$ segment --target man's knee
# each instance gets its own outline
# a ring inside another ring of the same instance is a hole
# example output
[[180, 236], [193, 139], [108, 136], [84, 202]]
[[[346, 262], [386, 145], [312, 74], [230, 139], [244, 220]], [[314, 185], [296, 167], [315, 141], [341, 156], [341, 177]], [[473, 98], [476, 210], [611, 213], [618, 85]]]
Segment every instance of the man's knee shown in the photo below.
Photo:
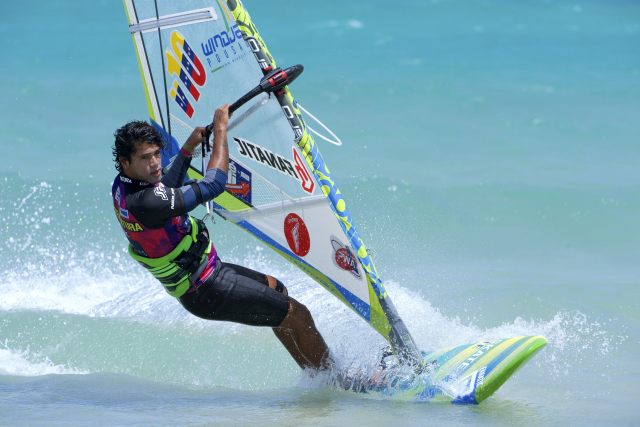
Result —
[[290, 301], [289, 316], [292, 317], [298, 321], [305, 324], [313, 324], [313, 319], [310, 310], [306, 306], [295, 299], [290, 297], [289, 300]]
[[271, 276], [267, 275], [267, 280], [270, 288], [271, 288], [281, 293], [286, 296], [288, 296], [288, 292], [287, 289], [283, 283]]
[[290, 297], [289, 300], [289, 308], [288, 312], [282, 322], [279, 326], [281, 327], [288, 328], [296, 326], [298, 327], [303, 326], [314, 326], [314, 321], [311, 314], [309, 310], [305, 305]]

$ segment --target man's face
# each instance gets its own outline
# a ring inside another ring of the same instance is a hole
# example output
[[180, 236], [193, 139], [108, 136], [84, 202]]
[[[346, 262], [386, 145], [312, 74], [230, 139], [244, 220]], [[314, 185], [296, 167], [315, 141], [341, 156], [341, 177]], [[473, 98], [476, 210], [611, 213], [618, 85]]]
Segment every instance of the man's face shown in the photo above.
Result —
[[141, 181], [145, 181], [154, 184], [160, 181], [161, 177], [161, 148], [155, 145], [144, 142], [137, 145], [134, 153], [132, 153], [130, 161], [126, 159], [120, 159], [124, 174], [130, 177]]

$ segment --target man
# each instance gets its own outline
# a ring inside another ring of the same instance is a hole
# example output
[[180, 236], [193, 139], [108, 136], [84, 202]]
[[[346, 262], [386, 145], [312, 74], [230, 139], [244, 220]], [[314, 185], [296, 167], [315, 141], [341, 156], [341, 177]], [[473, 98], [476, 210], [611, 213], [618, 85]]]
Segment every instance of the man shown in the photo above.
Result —
[[186, 310], [201, 318], [235, 322], [251, 325], [272, 327], [275, 334], [302, 369], [325, 370], [333, 365], [326, 343], [316, 328], [309, 311], [306, 307], [288, 295], [286, 287], [277, 279], [250, 269], [221, 261], [203, 222], [187, 214], [200, 204], [213, 199], [224, 191], [228, 170], [227, 128], [229, 116], [228, 104], [215, 110], [213, 135], [214, 147], [203, 180], [187, 185], [183, 185], [193, 150], [201, 143], [205, 135], [205, 128], [196, 127], [162, 177], [160, 152], [164, 145], [159, 133], [149, 123], [136, 121], [128, 123], [116, 131], [113, 152], [118, 173], [112, 188], [116, 215], [129, 241], [129, 254], [146, 268], [162, 283], [169, 294], [177, 298]]

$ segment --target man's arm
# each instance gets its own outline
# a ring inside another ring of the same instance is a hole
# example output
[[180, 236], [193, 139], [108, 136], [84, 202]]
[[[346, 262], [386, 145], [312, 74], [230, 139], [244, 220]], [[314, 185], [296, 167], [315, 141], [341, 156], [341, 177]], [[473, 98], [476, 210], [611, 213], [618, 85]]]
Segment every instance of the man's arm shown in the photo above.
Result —
[[[207, 166], [207, 170], [212, 169], [217, 169], [225, 173], [228, 173], [228, 159], [229, 161], [228, 148], [227, 133], [229, 117], [229, 104], [226, 104], [215, 110], [213, 121], [214, 121], [213, 138], [214, 143], [213, 152], [210, 158]], [[180, 152], [185, 156], [190, 156], [198, 145], [201, 144], [206, 134], [206, 128], [202, 127], [196, 127], [193, 131], [184, 144]]]
[[184, 182], [192, 157], [193, 151], [202, 143], [205, 133], [205, 127], [196, 127], [189, 136], [176, 156], [170, 165], [166, 168], [165, 173], [161, 181], [166, 187], [180, 187]]
[[[187, 187], [182, 187], [182, 191], [186, 208], [190, 210], [194, 209], [198, 204], [212, 200], [224, 191], [227, 179], [229, 158], [228, 149], [227, 132], [229, 116], [229, 105], [227, 104], [218, 108], [214, 115], [214, 121], [213, 140], [214, 144], [213, 151], [207, 166], [207, 170], [203, 179]], [[197, 128], [201, 130], [201, 135], [204, 136], [205, 128]]]
[[229, 104], [227, 104], [217, 109], [214, 115], [214, 144], [213, 153], [208, 164], [207, 169], [217, 169], [227, 174], [228, 172], [229, 157], [228, 150], [227, 132], [229, 117]]
[[209, 169], [202, 180], [195, 183], [177, 188], [160, 185], [139, 191], [126, 197], [128, 208], [144, 226], [152, 228], [161, 228], [167, 219], [185, 214], [192, 210], [204, 201], [208, 201], [216, 197], [224, 191], [227, 178], [227, 174], [217, 169]]
[[192, 158], [191, 155], [192, 151], [187, 151], [183, 146], [172, 162], [167, 167], [164, 172], [164, 175], [160, 181], [167, 187], [177, 187], [181, 186], [185, 179]]
[[[224, 192], [227, 179], [229, 157], [228, 153], [227, 132], [229, 113], [228, 114], [228, 104], [217, 109], [214, 116], [214, 147], [212, 155], [208, 163], [207, 170], [203, 179], [192, 184], [178, 187], [184, 177], [173, 187], [158, 187], [140, 192], [127, 202], [135, 216], [144, 224], [151, 227], [159, 227], [166, 219], [184, 214], [194, 209], [200, 204], [211, 200]], [[191, 154], [197, 145], [201, 142], [205, 132], [205, 128], [197, 127], [192, 133], [185, 143], [177, 159], [187, 154]]]

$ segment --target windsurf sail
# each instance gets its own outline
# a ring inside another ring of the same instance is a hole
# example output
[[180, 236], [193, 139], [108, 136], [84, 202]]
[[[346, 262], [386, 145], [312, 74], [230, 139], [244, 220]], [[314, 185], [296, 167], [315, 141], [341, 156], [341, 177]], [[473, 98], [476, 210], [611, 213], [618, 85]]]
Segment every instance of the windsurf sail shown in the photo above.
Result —
[[[345, 200], [307, 128], [292, 92], [286, 87], [271, 96], [264, 94], [257, 96], [236, 111], [229, 123], [230, 166], [226, 191], [212, 202], [212, 209], [220, 216], [246, 230], [307, 274], [352, 309], [386, 339], [398, 353], [417, 361], [421, 358], [414, 342], [391, 302], [370, 255], [356, 229]], [[256, 86], [261, 79], [278, 66], [243, 4], [237, 0], [124, 0], [125, 7], [143, 81], [151, 121], [165, 139], [166, 147], [163, 151], [163, 167], [169, 163], [194, 128], [210, 123], [215, 107], [234, 102]], [[189, 174], [195, 178], [203, 177], [202, 163], [194, 160]], [[194, 153], [194, 157], [206, 157], [208, 153]]]

